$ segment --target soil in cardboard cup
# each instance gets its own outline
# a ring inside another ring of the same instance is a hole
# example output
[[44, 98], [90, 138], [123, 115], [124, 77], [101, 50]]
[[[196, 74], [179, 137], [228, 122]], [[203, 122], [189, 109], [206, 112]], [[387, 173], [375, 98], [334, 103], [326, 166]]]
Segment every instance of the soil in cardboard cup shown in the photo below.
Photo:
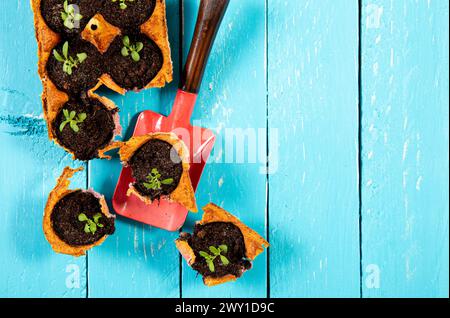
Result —
[[[158, 199], [162, 196], [168, 195], [176, 189], [180, 181], [183, 170], [181, 159], [176, 151], [171, 144], [161, 140], [154, 139], [149, 141], [136, 151], [129, 161], [133, 176], [135, 180], [134, 186], [140, 194], [153, 200]], [[150, 177], [154, 168], [162, 176], [157, 179], [161, 184], [157, 187], [145, 187], [152, 183]], [[164, 184], [163, 180], [172, 180], [172, 182], [167, 182]]]
[[147, 21], [152, 15], [154, 11], [156, 3], [156, 0], [137, 0], [133, 1], [125, 0], [126, 1], [120, 0], [115, 1], [111, 0], [106, 0], [100, 11], [105, 20], [114, 25], [127, 32], [134, 30], [138, 30], [140, 25]]
[[137, 43], [143, 43], [143, 48], [139, 52], [139, 61], [133, 60], [130, 49], [125, 57], [122, 51], [124, 47], [124, 37], [118, 36], [112, 43], [106, 54], [105, 63], [105, 67], [106, 71], [118, 85], [128, 90], [142, 89], [151, 82], [161, 69], [163, 64], [163, 57], [160, 48], [149, 38], [141, 34], [137, 35], [128, 35], [130, 45], [137, 45]]
[[[108, 145], [114, 137], [115, 123], [114, 116], [118, 109], [112, 110], [107, 109], [101, 102], [96, 99], [91, 99], [84, 97], [77, 99], [72, 99], [63, 106], [58, 114], [52, 124], [52, 131], [57, 140], [66, 148], [72, 151], [75, 155], [77, 159], [85, 161], [98, 157], [98, 151]], [[77, 123], [78, 131], [76, 131], [71, 127], [70, 122], [64, 125], [61, 131], [61, 124], [66, 121], [66, 113], [76, 112], [75, 120], [78, 120], [80, 114], [85, 114], [86, 118], [81, 122]]]
[[[103, 72], [103, 63], [102, 58], [96, 47], [86, 41], [76, 40], [68, 42], [68, 57], [70, 57], [76, 61], [79, 61], [78, 54], [86, 54], [86, 59], [81, 62], [77, 62], [75, 66], [71, 67], [71, 74], [68, 73], [67, 69], [64, 71], [64, 62], [58, 61], [53, 52], [50, 56], [47, 63], [46, 68], [50, 79], [60, 90], [65, 91], [71, 94], [76, 94], [80, 92], [89, 90], [95, 86]], [[62, 40], [54, 49], [58, 52], [60, 56], [64, 58], [63, 53], [63, 46], [66, 41]]]
[[50, 28], [57, 33], [71, 37], [80, 34], [84, 29], [89, 21], [103, 5], [104, 0], [67, 0], [67, 6], [65, 10], [64, 0], [41, 0], [41, 13], [45, 21]]
[[[233, 275], [237, 277], [241, 277], [244, 271], [251, 268], [251, 263], [246, 258], [246, 249], [243, 235], [240, 229], [232, 223], [224, 222], [215, 222], [202, 225], [196, 223], [193, 235], [188, 235], [186, 239], [191, 248], [193, 249], [196, 257], [196, 261], [191, 267], [203, 276], [217, 278], [225, 276], [229, 274]], [[213, 262], [214, 266], [214, 272], [211, 271], [204, 257], [200, 255], [200, 251], [205, 252], [212, 256], [214, 255], [210, 250], [211, 245], [216, 248], [222, 245], [227, 245], [227, 253], [222, 252], [221, 255], [225, 256], [229, 261], [229, 265], [224, 265], [220, 257], [216, 257]]]
[[66, 243], [72, 246], [80, 246], [92, 244], [100, 240], [103, 236], [113, 234], [115, 230], [114, 222], [114, 218], [109, 218], [103, 214], [98, 220], [95, 233], [85, 231], [85, 227], [88, 222], [79, 220], [80, 214], [83, 214], [92, 221], [94, 221], [94, 216], [99, 213], [101, 214], [101, 205], [99, 199], [89, 192], [79, 190], [70, 193], [57, 202], [52, 211], [51, 218], [52, 227], [58, 237]]

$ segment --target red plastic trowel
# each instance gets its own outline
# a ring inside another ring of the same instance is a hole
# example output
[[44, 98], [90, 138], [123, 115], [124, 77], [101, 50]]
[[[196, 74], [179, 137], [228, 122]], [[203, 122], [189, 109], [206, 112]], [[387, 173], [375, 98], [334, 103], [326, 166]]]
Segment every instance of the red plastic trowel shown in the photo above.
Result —
[[[212, 150], [215, 140], [213, 132], [204, 128], [192, 126], [190, 122], [209, 55], [218, 30], [230, 0], [201, 0], [196, 26], [192, 43], [182, 78], [182, 85], [175, 99], [171, 114], [167, 117], [151, 111], [145, 111], [140, 114], [134, 132], [134, 136], [138, 136], [156, 132], [173, 132], [179, 136], [190, 150], [191, 165], [190, 170], [190, 176], [194, 190], [196, 190], [206, 163]], [[127, 191], [133, 180], [130, 168], [124, 166], [118, 181], [113, 198], [113, 207], [117, 214], [140, 222], [171, 231], [176, 231], [182, 227], [186, 219], [188, 211], [180, 205], [163, 199], [148, 206], [134, 195], [127, 196]]]

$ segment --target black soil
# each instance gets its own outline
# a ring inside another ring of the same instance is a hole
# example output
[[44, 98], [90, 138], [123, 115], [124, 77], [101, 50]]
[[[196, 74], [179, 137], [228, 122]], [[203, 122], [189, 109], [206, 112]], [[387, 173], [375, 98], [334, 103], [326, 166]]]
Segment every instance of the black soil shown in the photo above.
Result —
[[79, 12], [83, 17], [79, 22], [78, 25], [71, 29], [64, 26], [61, 15], [64, 11], [64, 0], [41, 0], [41, 12], [44, 19], [48, 26], [54, 31], [59, 34], [63, 34], [67, 36], [74, 36], [80, 34], [84, 29], [91, 18], [97, 13], [98, 9], [103, 6], [104, 0], [68, 0], [68, 4], [72, 4], [78, 6]]
[[147, 36], [141, 35], [129, 35], [130, 41], [133, 44], [141, 41], [144, 45], [143, 50], [139, 52], [140, 60], [136, 62], [129, 56], [124, 57], [121, 53], [123, 46], [123, 37], [119, 36], [114, 40], [106, 54], [105, 59], [105, 67], [106, 71], [118, 85], [128, 90], [141, 89], [151, 82], [151, 81], [158, 73], [162, 67], [163, 63], [163, 57], [160, 48], [151, 40]]
[[122, 10], [120, 7], [120, 1], [113, 2], [110, 0], [106, 1], [100, 11], [103, 17], [110, 23], [128, 32], [138, 30], [139, 26], [148, 20], [152, 15], [155, 8], [156, 0], [136, 0], [132, 2], [128, 1], [129, 0], [125, 1], [127, 8]]
[[[150, 140], [135, 152], [129, 162], [135, 182], [135, 187], [141, 195], [148, 197], [152, 200], [158, 199], [162, 196], [168, 195], [176, 189], [180, 181], [183, 170], [182, 163], [180, 158], [172, 145], [164, 141], [158, 140]], [[171, 178], [173, 179], [173, 183], [169, 185], [161, 184], [161, 190], [148, 189], [142, 184], [148, 182], [147, 178], [155, 167], [161, 175], [160, 181]]]
[[[52, 129], [53, 133], [59, 142], [66, 148], [72, 151], [75, 155], [77, 159], [85, 161], [93, 159], [98, 156], [98, 151], [108, 145], [114, 136], [115, 125], [113, 116], [117, 110], [108, 110], [105, 106], [95, 99], [82, 98], [77, 100], [72, 99], [64, 105], [52, 124]], [[66, 120], [63, 112], [64, 108], [70, 112], [74, 110], [77, 114], [84, 113], [88, 116], [83, 122], [78, 124], [79, 131], [75, 132], [68, 123], [61, 132], [60, 129], [60, 124]]]
[[[63, 71], [63, 63], [56, 60], [53, 54], [50, 57], [46, 66], [48, 74], [52, 82], [60, 89], [69, 93], [76, 94], [82, 91], [86, 91], [94, 87], [98, 82], [98, 80], [103, 73], [103, 64], [101, 56], [95, 46], [86, 41], [79, 40], [77, 41], [69, 41], [69, 56], [76, 58], [79, 53], [87, 53], [87, 59], [75, 68], [73, 68], [73, 73], [70, 75]], [[62, 55], [62, 47], [65, 41], [61, 41], [55, 49]]]
[[[231, 274], [240, 278], [244, 271], [251, 268], [251, 263], [247, 260], [245, 244], [243, 235], [239, 228], [231, 223], [217, 222], [202, 225], [196, 224], [193, 235], [187, 234], [186, 240], [194, 251], [197, 260], [191, 267], [205, 277], [211, 277], [216, 278], [225, 276]], [[213, 254], [209, 251], [210, 246], [217, 247], [221, 245], [227, 245], [228, 249], [227, 253], [221, 253], [231, 262], [227, 265], [223, 265], [219, 256], [214, 261], [215, 271], [211, 272], [204, 258], [199, 253], [201, 250], [211, 255]]]
[[94, 214], [101, 213], [101, 207], [99, 199], [89, 192], [84, 192], [80, 190], [71, 193], [62, 198], [55, 206], [51, 215], [51, 220], [53, 228], [58, 237], [66, 243], [72, 246], [80, 246], [92, 244], [100, 240], [103, 236], [113, 234], [115, 230], [114, 222], [114, 218], [109, 218], [103, 215], [99, 220], [99, 223], [103, 225], [103, 227], [97, 227], [97, 230], [94, 234], [85, 232], [84, 229], [86, 222], [82, 222], [78, 220], [78, 216], [83, 213], [93, 221]]

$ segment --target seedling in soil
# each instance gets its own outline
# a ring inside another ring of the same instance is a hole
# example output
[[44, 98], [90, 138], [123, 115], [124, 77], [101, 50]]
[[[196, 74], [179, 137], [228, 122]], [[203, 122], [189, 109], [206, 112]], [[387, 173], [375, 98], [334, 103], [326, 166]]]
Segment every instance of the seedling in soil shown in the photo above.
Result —
[[77, 115], [75, 111], [73, 111], [69, 112], [67, 109], [63, 109], [63, 114], [65, 118], [65, 120], [61, 123], [59, 129], [61, 133], [68, 123], [70, 127], [75, 133], [79, 133], [79, 129], [78, 124], [82, 123], [87, 117], [86, 113], [81, 113]]
[[153, 168], [151, 172], [147, 177], [148, 182], [143, 183], [144, 187], [149, 190], [161, 190], [161, 186], [164, 185], [170, 185], [175, 181], [171, 178], [165, 179], [161, 181], [161, 175], [157, 169]]
[[131, 56], [132, 60], [136, 62], [137, 62], [141, 59], [140, 58], [139, 52], [141, 52], [144, 46], [142, 42], [137, 42], [134, 44], [131, 43], [129, 37], [124, 35], [123, 40], [123, 45], [124, 45], [121, 51], [122, 56], [126, 57]]
[[221, 253], [226, 254], [227, 254], [228, 250], [228, 246], [226, 245], [221, 245], [217, 248], [213, 246], [210, 246], [209, 249], [212, 254], [211, 256], [208, 252], [200, 251], [199, 253], [201, 257], [206, 258], [205, 259], [210, 271], [215, 272], [214, 260], [219, 256], [221, 261], [224, 266], [230, 265], [229, 264], [229, 260]]
[[134, 2], [134, 0], [116, 0], [112, 0], [112, 2], [119, 2], [119, 5], [120, 9], [125, 10], [127, 7], [126, 1], [127, 3], [127, 1], [130, 2]]
[[64, 10], [65, 11], [61, 12], [61, 17], [64, 23], [64, 26], [69, 29], [73, 29], [76, 25], [80, 25], [78, 23], [83, 17], [80, 13], [76, 12], [75, 7], [73, 4], [68, 4], [68, 0], [65, 0], [63, 6]]
[[82, 213], [78, 215], [78, 220], [81, 222], [86, 222], [84, 229], [85, 234], [86, 233], [90, 233], [94, 234], [97, 230], [97, 228], [102, 228], [104, 225], [100, 223], [99, 224], [99, 220], [102, 216], [102, 214], [100, 213], [95, 214], [92, 220], [85, 215], [87, 214]]
[[69, 55], [69, 45], [67, 41], [63, 44], [62, 52], [62, 56], [56, 49], [53, 50], [53, 54], [56, 60], [62, 63], [63, 63], [63, 71], [69, 75], [73, 74], [73, 68], [76, 68], [87, 59], [87, 54], [85, 53], [78, 53], [75, 58]]

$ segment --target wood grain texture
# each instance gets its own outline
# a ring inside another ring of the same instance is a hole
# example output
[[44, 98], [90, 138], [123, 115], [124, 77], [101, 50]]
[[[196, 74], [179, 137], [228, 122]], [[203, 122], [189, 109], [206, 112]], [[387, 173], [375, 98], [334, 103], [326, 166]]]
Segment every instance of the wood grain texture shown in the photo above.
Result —
[[[70, 156], [48, 140], [46, 127], [43, 118], [40, 96], [42, 88], [37, 73], [37, 47], [34, 35], [32, 13], [27, 0], [1, 1], [0, 7], [0, 144], [2, 151], [0, 158], [0, 211], [0, 297], [86, 297], [85, 257], [75, 258], [55, 254], [45, 239], [42, 229], [43, 213], [48, 194], [55, 185], [57, 179], [66, 165], [73, 165]], [[85, 187], [85, 173], [79, 173], [71, 184], [75, 187]], [[21, 17], [21, 23], [17, 23], [13, 17]]]
[[[89, 297], [179, 297], [179, 255], [174, 243], [179, 233], [171, 233], [132, 221], [118, 216], [116, 222], [116, 234], [111, 237], [100, 247], [88, 253]], [[127, 93], [125, 97], [103, 91], [110, 98], [120, 107], [121, 124], [124, 129], [124, 139], [128, 140], [132, 135], [137, 117], [140, 112], [148, 109], [167, 115], [173, 102], [177, 88], [179, 75], [179, 50], [180, 8], [177, 0], [168, 0], [167, 5], [167, 14], [170, 40], [174, 65], [175, 81], [163, 90], [145, 90], [138, 93]], [[110, 203], [121, 169], [120, 159], [116, 156], [112, 161], [91, 161], [89, 171], [89, 185], [106, 196]]]
[[295, 1], [269, 0], [268, 24], [269, 122], [272, 134], [269, 147], [271, 154], [269, 160], [272, 172], [269, 179], [270, 269], [270, 292], [272, 297], [359, 297], [359, 210], [358, 187], [358, 1]]
[[[206, 167], [197, 194], [198, 205], [201, 207], [210, 202], [214, 202], [239, 217], [246, 224], [264, 236], [265, 231], [266, 185], [265, 167], [266, 139], [264, 130], [261, 138], [257, 138], [258, 144], [264, 155], [261, 163], [249, 163], [249, 159], [241, 163], [217, 163], [225, 161], [225, 157], [237, 152], [238, 146], [225, 147], [226, 132], [233, 128], [250, 129], [257, 132], [259, 128], [266, 129], [266, 110], [265, 27], [264, 23], [265, 9], [264, 1], [257, 0], [231, 1], [231, 2], [213, 48], [194, 115], [195, 125], [214, 129], [217, 135], [217, 140], [210, 163]], [[183, 262], [182, 277], [182, 297], [266, 297], [267, 269], [265, 253], [254, 261], [254, 267], [236, 282], [212, 288], [204, 287], [201, 278]], [[195, 0], [184, 0], [185, 16], [184, 52], [186, 57], [195, 25], [199, 1]], [[184, 230], [191, 232], [195, 221], [201, 218], [202, 214], [190, 215]]]
[[[394, 1], [364, 1], [363, 16], [362, 78], [363, 82], [363, 193], [363, 235], [364, 297], [448, 297], [449, 293], [449, 195], [448, 177], [449, 173], [448, 122], [449, 91], [448, 28], [449, 6], [448, 1]], [[381, 272], [379, 285], [373, 283], [373, 270]]]

